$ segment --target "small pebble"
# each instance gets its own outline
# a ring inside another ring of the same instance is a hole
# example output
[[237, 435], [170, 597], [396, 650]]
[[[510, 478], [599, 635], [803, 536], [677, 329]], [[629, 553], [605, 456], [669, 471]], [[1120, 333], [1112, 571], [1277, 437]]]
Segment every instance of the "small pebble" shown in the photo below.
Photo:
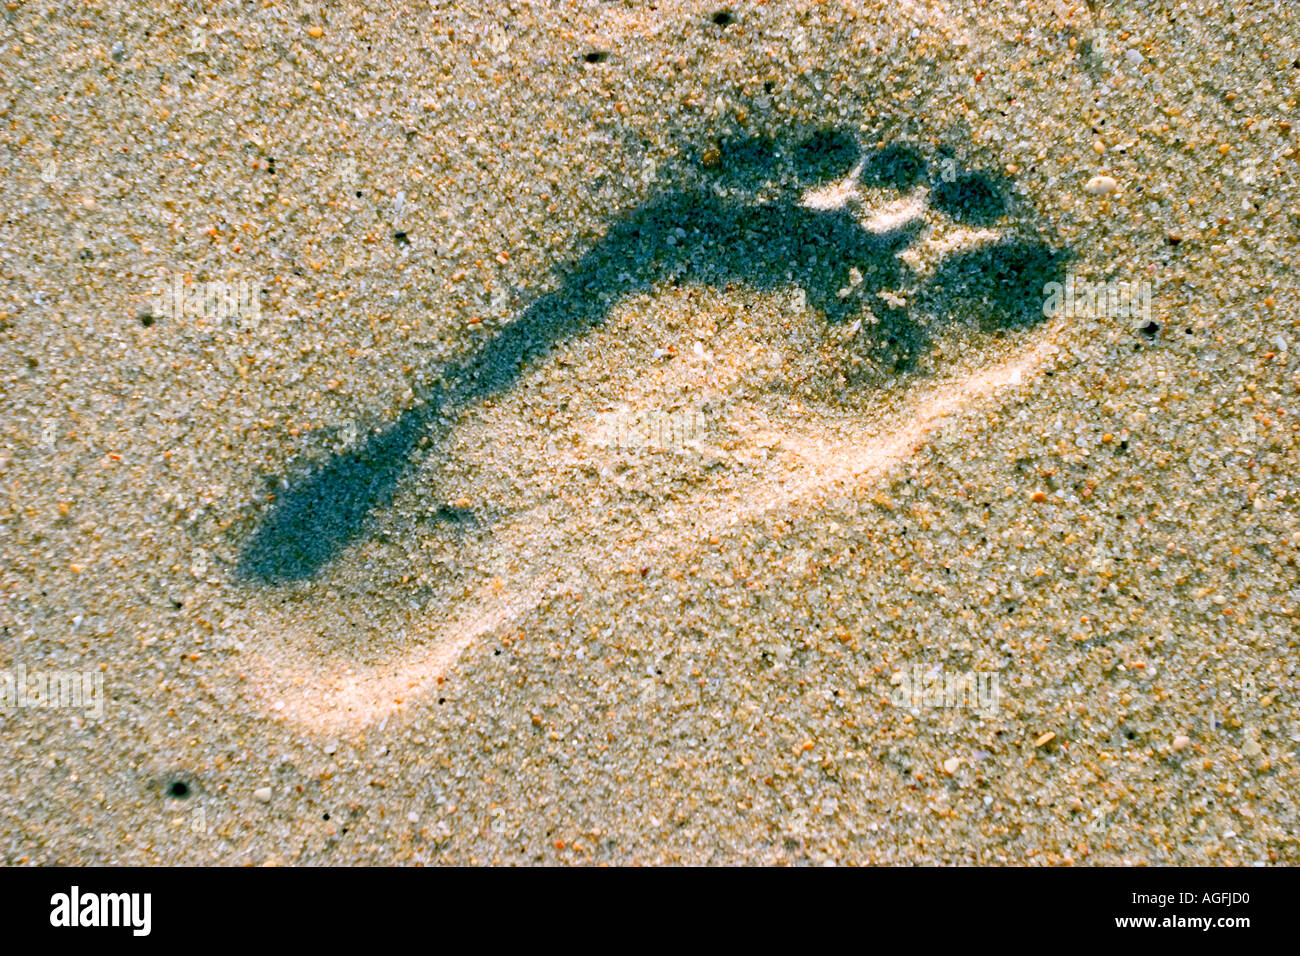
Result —
[[272, 791], [270, 787], [261, 787], [253, 792], [254, 798], [260, 802], [269, 803], [272, 797]]
[[1118, 187], [1117, 181], [1109, 176], [1100, 175], [1094, 177], [1087, 182], [1084, 187], [1085, 191], [1094, 196], [1101, 196], [1108, 195], [1116, 191]]

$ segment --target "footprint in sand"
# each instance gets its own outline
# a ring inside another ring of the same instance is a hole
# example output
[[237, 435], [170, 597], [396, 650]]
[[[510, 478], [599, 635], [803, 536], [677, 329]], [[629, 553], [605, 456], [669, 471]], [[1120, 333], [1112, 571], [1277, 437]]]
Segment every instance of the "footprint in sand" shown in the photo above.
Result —
[[393, 565], [374, 549], [405, 547], [408, 623], [359, 652], [355, 643], [319, 639], [335, 615], [318, 608], [314, 623], [269, 622], [261, 638], [259, 689], [285, 714], [325, 730], [380, 719], [433, 684], [466, 646], [547, 601], [621, 567], [651, 566], [672, 550], [844, 482], [862, 482], [910, 453], [938, 421], [1027, 372], [1044, 353], [1041, 330], [1009, 356], [997, 342], [1044, 321], [1044, 285], [1063, 279], [1068, 257], [1033, 210], [1001, 176], [960, 168], [951, 152], [902, 143], [866, 150], [848, 129], [785, 137], [724, 137], [691, 151], [656, 198], [618, 217], [589, 252], [560, 271], [560, 284], [467, 358], [430, 372], [423, 395], [392, 425], [287, 482], [242, 548], [238, 575], [254, 588], [297, 594], [309, 603], [326, 582], [356, 581], [371, 564]]

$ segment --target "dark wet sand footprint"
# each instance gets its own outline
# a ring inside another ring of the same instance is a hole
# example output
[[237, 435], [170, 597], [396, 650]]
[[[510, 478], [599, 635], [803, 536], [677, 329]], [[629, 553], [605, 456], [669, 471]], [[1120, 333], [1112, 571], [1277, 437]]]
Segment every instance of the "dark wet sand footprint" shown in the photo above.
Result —
[[[539, 300], [469, 358], [436, 371], [418, 404], [358, 446], [290, 480], [243, 547], [238, 575], [254, 588], [302, 587], [382, 530], [386, 514], [402, 496], [437, 499], [431, 518], [478, 571], [479, 588], [453, 598], [433, 586], [416, 648], [369, 671], [347, 659], [292, 668], [281, 653], [269, 655], [266, 693], [305, 721], [320, 726], [355, 725], [379, 717], [438, 677], [464, 646], [615, 561], [639, 561], [841, 482], [862, 480], [907, 455], [940, 420], [1028, 371], [1044, 354], [1032, 339], [1014, 359], [982, 370], [974, 360], [1000, 331], [1042, 324], [1045, 284], [1062, 279], [1069, 257], [1007, 182], [904, 143], [864, 152], [847, 130], [822, 130], [788, 139], [732, 137], [700, 147], [686, 181], [614, 220], [602, 240], [563, 272], [559, 290]], [[908, 381], [906, 412], [885, 421], [864, 415], [860, 399]], [[440, 463], [476, 459], [490, 481], [443, 475]], [[771, 308], [735, 309], [736, 287], [751, 289]], [[555, 409], [545, 426], [527, 425], [528, 411], [549, 400]], [[511, 500], [475, 501], [476, 486], [512, 490]], [[944, 342], [963, 356], [959, 363], [935, 362], [934, 350]], [[580, 398], [564, 387], [566, 374], [593, 384]], [[511, 434], [503, 457], [484, 451]], [[654, 328], [634, 322], [649, 309], [657, 316]]]

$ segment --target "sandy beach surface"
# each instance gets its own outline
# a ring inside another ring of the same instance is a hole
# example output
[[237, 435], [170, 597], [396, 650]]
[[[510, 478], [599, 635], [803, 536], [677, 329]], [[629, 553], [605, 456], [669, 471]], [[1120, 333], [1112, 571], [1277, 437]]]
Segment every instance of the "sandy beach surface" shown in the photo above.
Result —
[[0, 207], [0, 857], [6, 864], [803, 864], [1257, 865], [1298, 864], [1300, 285], [1300, 25], [1290, 0], [1230, 3], [908, 0], [884, 2], [216, 3], [208, 8], [90, 1], [80, 6], [17, 1], [0, 7]]

